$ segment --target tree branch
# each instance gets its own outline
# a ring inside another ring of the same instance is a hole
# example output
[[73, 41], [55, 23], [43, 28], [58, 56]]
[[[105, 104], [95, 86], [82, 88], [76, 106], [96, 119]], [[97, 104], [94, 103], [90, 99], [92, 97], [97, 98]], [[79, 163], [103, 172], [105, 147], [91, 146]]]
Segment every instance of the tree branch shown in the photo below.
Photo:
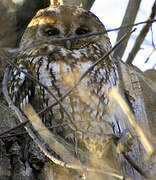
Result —
[[[141, 46], [141, 45], [145, 38], [148, 32], [150, 27], [152, 24], [153, 23], [147, 23], [149, 24], [145, 24], [142, 29], [139, 35], [136, 40], [135, 44], [132, 49], [131, 52], [130, 52], [126, 62], [129, 64], [131, 64], [133, 60], [138, 52]], [[148, 20], [150, 20], [154, 19], [154, 18], [156, 14], [156, 0], [154, 3], [149, 17]]]
[[[123, 19], [121, 27], [122, 26], [129, 25], [129, 24], [133, 24], [135, 20], [137, 14], [141, 1], [142, 0], [129, 0], [129, 1], [126, 11], [125, 15]], [[114, 55], [115, 58], [120, 57], [121, 59], [123, 55], [127, 45], [128, 41], [130, 37], [130, 36], [123, 42], [125, 43], [121, 43], [123, 44], [115, 50]], [[120, 29], [120, 32], [119, 30], [118, 34], [116, 42], [117, 41], [123, 36], [124, 33], [125, 35], [126, 30], [124, 29]], [[133, 28], [129, 26], [128, 29], [129, 30], [130, 30]]]

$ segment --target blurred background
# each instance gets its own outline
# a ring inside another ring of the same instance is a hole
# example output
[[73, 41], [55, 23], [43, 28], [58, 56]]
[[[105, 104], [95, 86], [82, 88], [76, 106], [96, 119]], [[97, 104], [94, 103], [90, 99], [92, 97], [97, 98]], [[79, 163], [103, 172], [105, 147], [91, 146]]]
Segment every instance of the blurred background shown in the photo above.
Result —
[[[120, 27], [121, 24], [125, 14], [127, 6], [128, 6], [129, 0], [100, 0], [95, 0], [95, 1], [91, 9], [92, 12], [95, 13], [104, 24], [106, 28], [106, 29], [110, 29]], [[139, 51], [134, 59], [133, 64], [137, 66], [139, 68], [144, 71], [148, 69], [150, 69], [156, 66], [156, 52], [155, 48], [152, 43], [152, 37], [155, 42], [156, 42], [156, 23], [153, 23], [148, 33], [143, 42]], [[146, 21], [150, 15], [151, 9], [155, 0], [142, 0], [139, 7], [135, 21], [135, 23]], [[123, 61], [126, 61], [129, 54], [133, 46], [134, 45], [139, 34], [144, 25], [145, 24], [137, 26], [137, 29], [131, 36], [125, 51], [122, 58]], [[113, 45], [116, 42], [117, 36], [118, 31], [114, 31], [109, 33], [109, 36]]]

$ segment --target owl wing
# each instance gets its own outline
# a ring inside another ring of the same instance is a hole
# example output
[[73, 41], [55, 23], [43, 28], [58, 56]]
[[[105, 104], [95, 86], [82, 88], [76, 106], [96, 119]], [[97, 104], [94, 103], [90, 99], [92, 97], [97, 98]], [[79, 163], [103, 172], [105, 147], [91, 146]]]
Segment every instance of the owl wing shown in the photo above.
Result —
[[35, 90], [34, 83], [23, 73], [24, 72], [28, 72], [27, 69], [23, 68], [22, 64], [21, 66], [20, 64], [19, 66], [22, 70], [23, 72], [16, 69], [14, 69], [11, 71], [10, 84], [9, 93], [13, 102], [15, 103], [15, 105], [21, 108], [22, 108], [22, 106], [28, 103], [30, 103], [33, 98]]

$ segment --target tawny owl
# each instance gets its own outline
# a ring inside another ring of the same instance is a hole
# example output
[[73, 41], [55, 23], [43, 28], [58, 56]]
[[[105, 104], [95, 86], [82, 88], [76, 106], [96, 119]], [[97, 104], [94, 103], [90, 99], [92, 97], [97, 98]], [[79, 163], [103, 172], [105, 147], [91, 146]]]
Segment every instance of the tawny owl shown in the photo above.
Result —
[[[116, 65], [111, 55], [109, 55], [102, 63], [98, 64], [89, 72], [86, 75], [75, 89], [63, 99], [61, 101], [64, 107], [64, 109], [61, 106], [57, 103], [51, 108], [42, 114], [41, 118], [45, 125], [52, 128], [52, 132], [64, 138], [68, 142], [73, 144], [94, 154], [98, 157], [102, 157], [105, 151], [109, 135], [113, 132], [112, 123], [113, 125], [113, 119], [107, 108], [111, 103], [107, 96], [110, 88], [118, 85], [118, 75]], [[58, 99], [64, 95], [68, 89], [72, 88], [86, 70], [107, 52], [112, 48], [107, 34], [102, 34], [78, 39], [48, 43], [45, 43], [26, 50], [19, 55], [24, 57], [22, 58], [17, 58], [17, 65], [25, 71], [31, 74], [42, 83], [49, 88]], [[62, 38], [79, 37], [79, 36], [94, 32], [101, 32], [105, 30], [104, 26], [94, 14], [79, 7], [69, 6], [60, 6], [58, 7], [52, 7], [41, 10], [38, 12], [29, 24], [21, 40], [20, 47], [23, 48], [29, 46], [33, 43], [45, 40], [52, 40], [56, 38]], [[51, 98], [45, 89], [38, 84], [33, 82], [22, 73], [15, 69], [13, 69], [11, 74], [10, 95], [13, 101], [19, 108], [26, 103], [31, 103], [37, 113], [38, 112], [55, 102], [55, 99]], [[71, 118], [70, 122], [64, 110], [68, 111]]]

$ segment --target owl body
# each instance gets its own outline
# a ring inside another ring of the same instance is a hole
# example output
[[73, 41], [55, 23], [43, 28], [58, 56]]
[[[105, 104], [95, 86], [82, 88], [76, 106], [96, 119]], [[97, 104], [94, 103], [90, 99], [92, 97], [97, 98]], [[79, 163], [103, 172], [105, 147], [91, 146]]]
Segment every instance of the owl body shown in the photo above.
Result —
[[[104, 135], [113, 133], [112, 124], [112, 115], [106, 110], [111, 103], [108, 97], [109, 89], [115, 86], [118, 86], [118, 75], [116, 65], [111, 55], [110, 55], [101, 63], [96, 65], [92, 70], [90, 70], [75, 89], [61, 101], [63, 105], [64, 109], [56, 102], [54, 98], [50, 97], [46, 90], [38, 84], [32, 81], [21, 72], [14, 69], [12, 71], [9, 90], [12, 99], [16, 105], [20, 108], [27, 103], [31, 103], [36, 111], [38, 112], [52, 104], [54, 104], [51, 108], [44, 112], [40, 117], [47, 127], [53, 127], [52, 132], [62, 137], [70, 143], [77, 142], [78, 146], [82, 146], [90, 152], [97, 154], [98, 157], [102, 157], [108, 136]], [[111, 49], [111, 45], [109, 39], [106, 34], [95, 36], [73, 40], [69, 40], [60, 42], [43, 44], [28, 49], [20, 54], [20, 56], [25, 58], [17, 58], [17, 65], [27, 72], [33, 75], [38, 80], [49, 88], [54, 95], [59, 99], [71, 88], [77, 83], [80, 78], [86, 71], [90, 67], [107, 52]], [[21, 48], [26, 47], [35, 42], [51, 39], [67, 38], [82, 35], [93, 32], [100, 32], [105, 30], [103, 25], [95, 15], [79, 7], [69, 6], [61, 6], [43, 9], [39, 11], [29, 24], [22, 38], [20, 45]], [[71, 116], [71, 121], [67, 116], [64, 110], [65, 109]], [[63, 126], [64, 122], [67, 124]]]

